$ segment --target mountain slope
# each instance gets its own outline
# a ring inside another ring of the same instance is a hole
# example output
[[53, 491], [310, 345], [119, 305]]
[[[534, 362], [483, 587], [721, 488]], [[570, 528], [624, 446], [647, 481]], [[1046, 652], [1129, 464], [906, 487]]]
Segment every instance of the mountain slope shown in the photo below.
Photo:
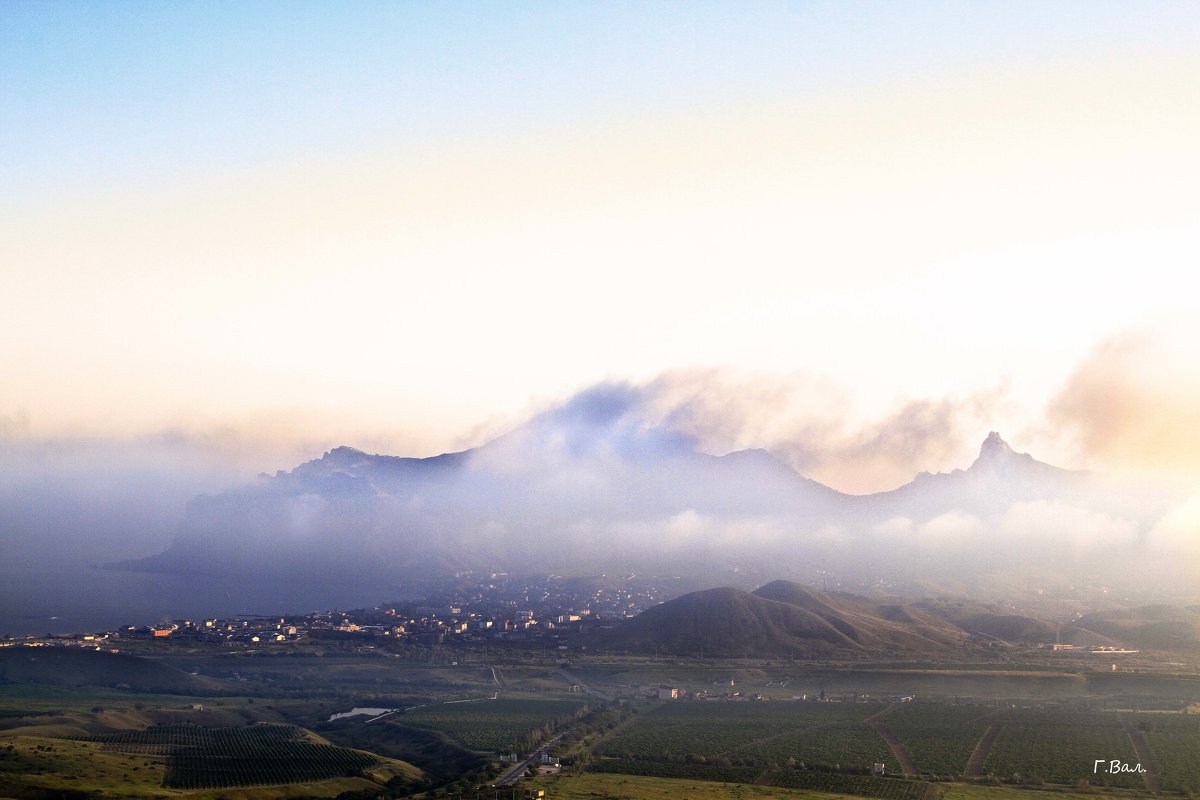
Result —
[[1027, 453], [1018, 453], [993, 430], [982, 443], [978, 458], [966, 469], [956, 469], [949, 473], [919, 473], [912, 482], [893, 490], [858, 497], [856, 501], [861, 509], [877, 515], [904, 514], [912, 516], [931, 515], [951, 509], [978, 514], [996, 513], [1016, 502], [1050, 498], [1060, 499], [1085, 495], [1092, 499], [1096, 492], [1096, 478], [1091, 473], [1066, 470], [1038, 461]]
[[[885, 579], [897, 586], [942, 582], [1007, 591], [1085, 571], [1109, 581], [1140, 579], [1114, 552], [1145, 553], [1144, 541], [1166, 505], [1123, 494], [1094, 475], [1062, 470], [1012, 450], [996, 433], [989, 434], [970, 468], [921, 477], [891, 492], [849, 496], [803, 476], [764, 450], [745, 450], [718, 456], [700, 452], [692, 439], [623, 414], [621, 400], [599, 392], [582, 395], [477, 448], [423, 459], [373, 455], [346, 446], [238, 489], [193, 500], [170, 549], [122, 567], [144, 570], [252, 575], [261, 580], [352, 579], [395, 580], [467, 570], [577, 573], [619, 571], [686, 573], [724, 581], [733, 567], [749, 574], [786, 574], [812, 580], [817, 569], [849, 578]], [[871, 614], [880, 619], [863, 633], [905, 647], [881, 609], [834, 607], [843, 616]], [[888, 612], [923, 624], [922, 636], [948, 646], [954, 638], [913, 607]]]
[[1200, 610], [1157, 604], [1128, 609], [1097, 612], [1086, 615], [1078, 620], [1077, 624], [1129, 645], [1146, 649], [1176, 651], [1200, 651]]
[[646, 610], [633, 619], [600, 636], [597, 646], [618, 650], [671, 653], [679, 655], [741, 657], [785, 656], [810, 657], [864, 649], [853, 637], [813, 612], [788, 604], [766, 599], [728, 586], [691, 593]]
[[945, 658], [968, 657], [1002, 643], [1021, 649], [1058, 641], [1085, 647], [1114, 647], [1133, 646], [1185, 652], [1197, 648], [1200, 614], [1194, 610], [1168, 606], [1152, 606], [1094, 614], [1067, 625], [1016, 613], [1003, 613], [990, 606], [970, 602], [916, 601], [893, 598], [883, 602], [849, 593], [824, 593], [791, 581], [776, 580], [749, 593], [728, 587], [696, 591], [660, 604], [593, 637], [590, 645], [611, 650], [696, 657], [773, 657], [796, 658], [849, 657], [896, 658], [937, 656]]
[[844, 593], [824, 594], [792, 581], [778, 580], [754, 590], [753, 595], [803, 608], [820, 617], [861, 646], [876, 652], [922, 651], [926, 652], [965, 646], [969, 637], [957, 626], [905, 604], [878, 603], [866, 598]]

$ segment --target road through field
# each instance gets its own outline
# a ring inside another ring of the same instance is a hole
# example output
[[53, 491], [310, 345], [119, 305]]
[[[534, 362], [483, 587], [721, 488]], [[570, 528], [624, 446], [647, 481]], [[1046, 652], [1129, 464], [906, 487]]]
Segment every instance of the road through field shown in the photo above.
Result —
[[1160, 792], [1162, 788], [1161, 776], [1148, 745], [1141, 731], [1132, 725], [1123, 713], [1119, 716], [1126, 733], [1137, 754], [1140, 763], [1146, 770], [1144, 777], [1146, 788], [1152, 792]]
[[903, 774], [907, 777], [917, 777], [918, 774], [914, 763], [907, 749], [879, 719], [892, 710], [893, 706], [889, 706], [882, 711], [870, 717], [865, 720], [886, 742], [900, 764]]
[[564, 731], [547, 741], [526, 759], [513, 767], [499, 778], [492, 786], [497, 787], [504, 787], [512, 785], [517, 782], [527, 769], [533, 764], [538, 762], [542, 754], [547, 752], [549, 748], [563, 737], [569, 731]]
[[982, 776], [985, 762], [1001, 729], [1001, 725], [992, 725], [985, 731], [968, 761], [964, 773], [965, 777], [975, 777]]

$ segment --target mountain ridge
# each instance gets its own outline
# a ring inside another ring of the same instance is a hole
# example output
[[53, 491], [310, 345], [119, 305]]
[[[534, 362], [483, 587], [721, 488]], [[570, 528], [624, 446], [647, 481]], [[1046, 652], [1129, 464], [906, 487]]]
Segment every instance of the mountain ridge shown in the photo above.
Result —
[[698, 450], [694, 439], [626, 419], [594, 397], [597, 409], [559, 409], [476, 448], [421, 458], [371, 454], [349, 446], [337, 446], [315, 459], [221, 494], [197, 496], [189, 503], [184, 523], [167, 551], [120, 566], [150, 571], [317, 575], [372, 575], [381, 579], [446, 572], [527, 567], [544, 571], [667, 570], [715, 576], [735, 565], [750, 572], [785, 569], [794, 577], [812, 576], [816, 570], [899, 581], [969, 577], [974, 584], [985, 570], [998, 576], [1016, 568], [1029, 540], [1005, 541], [1046, 524], [1064, 532], [1039, 537], [1035, 547], [1054, 551], [1036, 564], [1051, 576], [1057, 563], [1078, 567], [1081, 535], [1073, 530], [1110, 523], [1131, 540], [1149, 530], [1149, 521], [1123, 518], [1123, 499], [1086, 473], [1063, 470], [1013, 450], [996, 431], [989, 433], [968, 468], [917, 477], [897, 489], [863, 495], [848, 495], [801, 474], [769, 451], [754, 448], [715, 456]]

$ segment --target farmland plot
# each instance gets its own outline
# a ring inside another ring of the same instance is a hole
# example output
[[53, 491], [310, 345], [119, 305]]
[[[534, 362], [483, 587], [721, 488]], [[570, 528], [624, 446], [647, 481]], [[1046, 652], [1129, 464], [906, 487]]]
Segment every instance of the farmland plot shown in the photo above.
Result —
[[1129, 717], [1129, 721], [1139, 729], [1149, 746], [1160, 773], [1164, 789], [1190, 793], [1200, 793], [1200, 715], [1160, 714], [1142, 714]]
[[[1064, 784], [1086, 781], [1092, 785], [1137, 788], [1145, 788], [1144, 778], [1135, 774], [1111, 774], [1104, 771], [1108, 761], [1115, 760], [1132, 765], [1137, 763], [1136, 754], [1117, 714], [1109, 712], [1094, 712], [1053, 709], [1012, 709], [994, 719], [1003, 726], [985, 765], [985, 771], [1002, 779], [1036, 783], [1041, 781]], [[1096, 760], [1105, 762], [1097, 771]]]
[[976, 745], [992, 721], [992, 709], [985, 706], [926, 704], [904, 704], [897, 707], [883, 719], [884, 724], [907, 748], [919, 773], [926, 775], [957, 776], [964, 774], [966, 765]]
[[397, 718], [406, 725], [440, 732], [471, 750], [486, 752], [498, 752], [504, 750], [526, 750], [531, 742], [531, 734], [546, 735], [556, 726], [574, 717], [584, 706], [582, 702], [562, 700], [498, 700], [432, 705], [407, 712]]
[[605, 746], [601, 754], [613, 758], [668, 762], [714, 763], [721, 766], [737, 765], [798, 764], [831, 768], [869, 769], [874, 762], [886, 760], [889, 752], [885, 742], [863, 721], [879, 707], [862, 704], [819, 703], [756, 703], [704, 702], [670, 704], [654, 708]]
[[130, 753], [167, 756], [166, 787], [185, 789], [205, 789], [282, 784], [355, 776], [380, 762], [371, 754], [314, 741], [303, 729], [292, 726], [263, 724], [245, 727], [209, 728], [188, 724], [176, 724], [88, 737], [106, 749]]

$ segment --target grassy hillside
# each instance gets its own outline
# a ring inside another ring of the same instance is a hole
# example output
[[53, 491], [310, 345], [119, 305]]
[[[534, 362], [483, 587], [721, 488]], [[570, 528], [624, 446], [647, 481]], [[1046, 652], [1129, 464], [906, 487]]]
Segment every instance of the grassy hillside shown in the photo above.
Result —
[[861, 646], [851, 637], [815, 613], [800, 607], [759, 597], [733, 588], [717, 588], [691, 593], [646, 610], [635, 618], [599, 637], [601, 646], [636, 652], [666, 652], [691, 655], [742, 657], [781, 654], [812, 655], [861, 650]]
[[123, 688], [139, 691], [202, 695], [222, 692], [222, 685], [212, 679], [190, 674], [171, 666], [144, 657], [82, 648], [18, 646], [0, 649], [0, 683], [31, 684], [47, 684], [61, 686], [101, 686]]

